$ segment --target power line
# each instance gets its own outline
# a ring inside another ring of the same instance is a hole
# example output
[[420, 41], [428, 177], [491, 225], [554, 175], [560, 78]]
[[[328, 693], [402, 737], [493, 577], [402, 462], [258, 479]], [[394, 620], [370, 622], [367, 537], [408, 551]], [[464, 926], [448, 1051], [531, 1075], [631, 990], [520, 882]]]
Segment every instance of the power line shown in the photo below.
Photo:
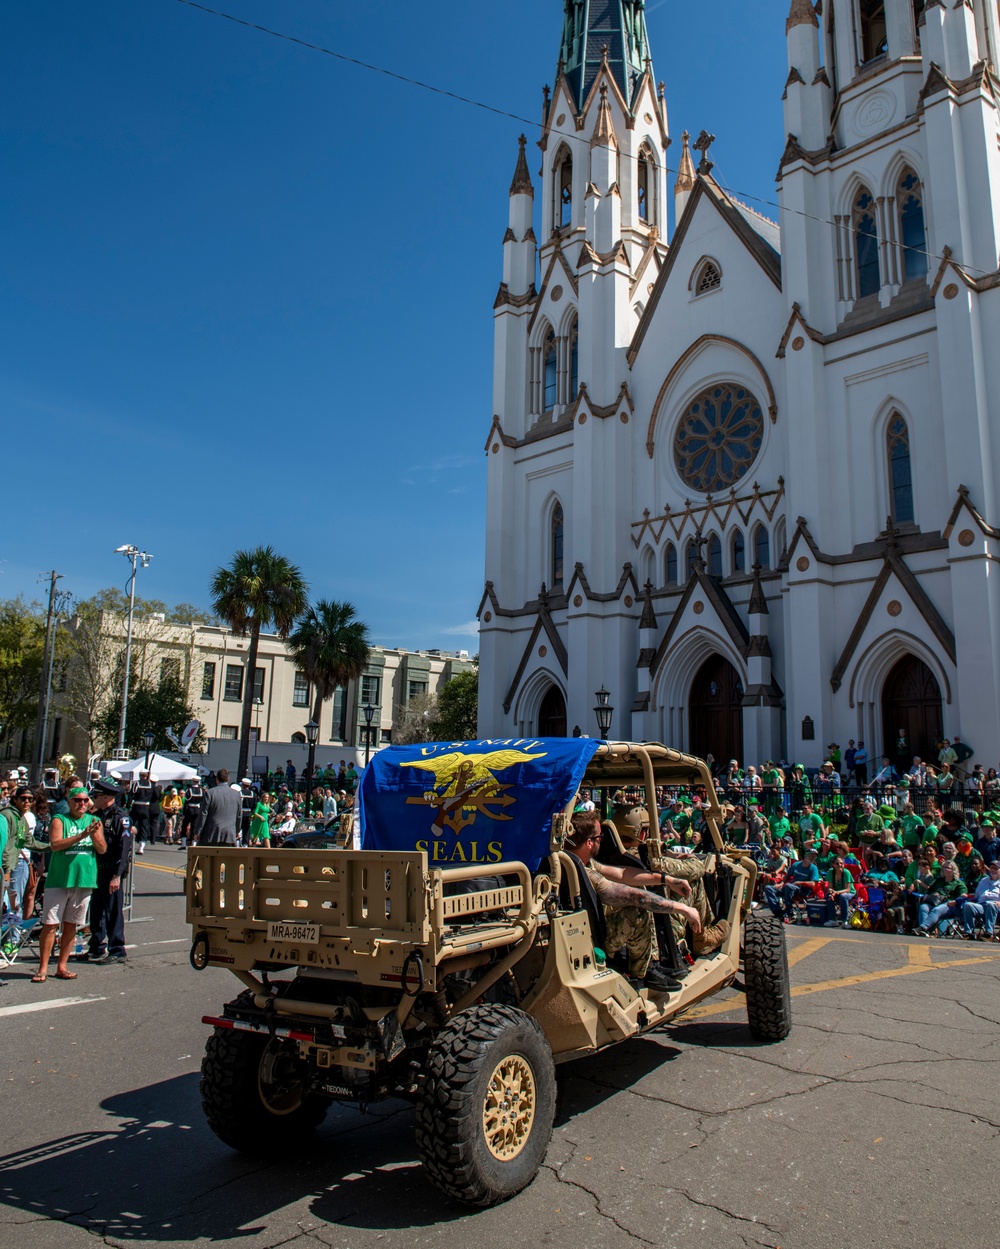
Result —
[[[200, 3], [196, 0], [177, 0], [181, 4], [239, 25], [316, 52], [431, 93], [468, 105], [541, 131], [545, 129], [544, 124], [490, 104], [345, 54], [312, 42], [250, 21]], [[722, 182], [722, 186], [728, 196], [751, 200], [782, 213], [791, 214], [837, 229], [844, 228], [834, 221], [729, 186]], [[970, 274], [988, 275], [991, 271], [977, 268], [950, 257], [915, 248], [909, 250], [941, 263], [948, 259]], [[567, 135], [562, 138], [591, 146], [588, 140], [576, 135]], [[676, 174], [678, 170], [665, 166], [665, 173]], [[625, 157], [636, 162], [639, 157]]]
[[249, 21], [191, 0], [178, 0], [182, 4], [240, 25], [334, 58], [342, 62], [380, 74], [404, 83], [530, 126], [537, 126], [538, 123], [499, 108], [460, 94], [347, 55], [326, 47]]

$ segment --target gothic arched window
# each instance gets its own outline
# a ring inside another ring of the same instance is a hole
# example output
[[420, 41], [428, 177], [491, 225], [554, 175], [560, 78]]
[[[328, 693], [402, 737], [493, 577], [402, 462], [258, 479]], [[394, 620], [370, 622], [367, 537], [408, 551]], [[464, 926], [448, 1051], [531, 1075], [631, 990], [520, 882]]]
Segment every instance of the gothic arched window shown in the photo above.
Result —
[[579, 340], [578, 323], [574, 322], [569, 335], [570, 385], [568, 401], [573, 402], [576, 398], [579, 391]]
[[875, 201], [866, 189], [862, 189], [856, 198], [853, 207], [853, 219], [856, 265], [859, 299], [878, 293], [881, 283], [878, 249], [878, 233], [875, 212]]
[[926, 6], [926, 0], [912, 0], [913, 6], [913, 13], [914, 29], [917, 43], [919, 46], [920, 36], [920, 28], [921, 22]]
[[550, 328], [543, 343], [543, 410], [550, 413], [556, 405], [558, 394], [558, 357], [556, 340], [553, 332]]
[[722, 279], [720, 270], [714, 262], [709, 260], [701, 266], [694, 284], [695, 295], [701, 295], [720, 288]]
[[560, 502], [556, 502], [551, 515], [550, 539], [551, 585], [553, 590], [559, 590], [563, 589], [564, 573], [564, 512]]
[[693, 575], [698, 555], [698, 547], [696, 541], [692, 540], [688, 542], [685, 554], [685, 575], [688, 580]]
[[745, 542], [744, 537], [741, 531], [737, 530], [733, 537], [731, 546], [732, 568], [733, 575], [745, 572]]
[[667, 545], [665, 560], [665, 584], [670, 585], [676, 585], [678, 580], [678, 561], [676, 548], [672, 543]]
[[770, 568], [770, 543], [768, 531], [762, 523], [757, 527], [754, 537], [754, 547], [755, 561], [763, 569]]
[[887, 450], [889, 474], [891, 514], [894, 522], [898, 524], [912, 523], [915, 519], [909, 437], [906, 422], [895, 412], [889, 422], [887, 434]]
[[721, 578], [723, 574], [722, 545], [720, 539], [716, 534], [712, 534], [708, 547], [708, 570], [712, 576]]
[[921, 183], [912, 169], [905, 169], [898, 183], [896, 200], [899, 213], [899, 234], [902, 258], [903, 281], [907, 282], [926, 277], [928, 270], [928, 262], [926, 234]]
[[639, 154], [637, 171], [638, 191], [638, 215], [640, 220], [648, 225], [652, 225], [656, 223], [655, 200], [655, 166], [651, 153], [645, 144]]
[[887, 53], [887, 26], [884, 0], [859, 0], [859, 31], [861, 42], [861, 62], [865, 64]]
[[564, 149], [558, 157], [554, 169], [555, 204], [554, 209], [554, 229], [560, 229], [572, 225], [573, 189], [573, 166], [572, 157], [568, 149]]

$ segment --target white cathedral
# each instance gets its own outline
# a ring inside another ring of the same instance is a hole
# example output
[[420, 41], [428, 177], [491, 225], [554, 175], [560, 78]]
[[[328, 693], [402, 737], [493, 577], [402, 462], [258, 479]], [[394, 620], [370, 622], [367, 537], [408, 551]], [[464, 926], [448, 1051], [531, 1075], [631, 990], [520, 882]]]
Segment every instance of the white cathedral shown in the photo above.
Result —
[[823, 761], [829, 743], [863, 738], [871, 756], [895, 755], [900, 728], [912, 753], [932, 756], [935, 739], [960, 733], [987, 767], [1000, 759], [1000, 14], [995, 0], [793, 0], [786, 25], [788, 60], [776, 223], [727, 193], [712, 176], [711, 135], [679, 144], [672, 231], [668, 211], [668, 123], [663, 84], [655, 80], [642, 0], [568, 0], [555, 88], [545, 94], [539, 182], [534, 183], [523, 138], [511, 191], [502, 283], [496, 300], [493, 420], [489, 435], [486, 582], [481, 617], [480, 728], [483, 737], [596, 734], [595, 693], [607, 690], [614, 738], [660, 741], [717, 759]]

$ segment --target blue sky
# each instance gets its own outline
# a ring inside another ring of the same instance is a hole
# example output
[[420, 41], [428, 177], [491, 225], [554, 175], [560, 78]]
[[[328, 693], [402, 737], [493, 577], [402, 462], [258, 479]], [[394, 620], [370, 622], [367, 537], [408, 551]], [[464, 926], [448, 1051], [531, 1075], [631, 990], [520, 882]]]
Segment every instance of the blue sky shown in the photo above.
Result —
[[[6, 0], [0, 26], [2, 297], [0, 301], [0, 396], [6, 432], [5, 516], [0, 543], [0, 596], [41, 596], [40, 570], [56, 568], [77, 598], [125, 581], [128, 566], [113, 548], [132, 541], [156, 556], [138, 586], [149, 597], [207, 605], [211, 572], [238, 548], [268, 542], [300, 565], [315, 597], [349, 598], [380, 644], [476, 649], [473, 623], [483, 586], [485, 442], [491, 420], [492, 305], [500, 278], [509, 186], [523, 124], [448, 100], [167, 0]], [[562, 0], [432, 0], [207, 0], [218, 8], [530, 118], [539, 117], [542, 85], [553, 80], [562, 20]], [[734, 189], [772, 201], [783, 140], [780, 99], [787, 70], [784, 31], [787, 0], [701, 5], [655, 0], [647, 8], [655, 71], [665, 82], [676, 160], [681, 130], [715, 132], [716, 175]]]

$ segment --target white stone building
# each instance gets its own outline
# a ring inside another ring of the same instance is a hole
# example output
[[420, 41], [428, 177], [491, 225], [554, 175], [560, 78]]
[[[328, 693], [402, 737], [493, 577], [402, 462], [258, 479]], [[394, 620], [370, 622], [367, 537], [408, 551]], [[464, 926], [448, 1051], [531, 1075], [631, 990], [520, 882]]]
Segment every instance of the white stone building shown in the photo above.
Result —
[[1000, 759], [1000, 124], [1000, 23], [995, 0], [792, 1], [786, 29], [785, 136], [776, 135], [781, 227], [725, 193], [712, 177], [711, 136], [677, 145], [674, 233], [668, 234], [666, 102], [653, 74], [641, 0], [568, 0], [558, 75], [544, 117], [541, 182], [534, 186], [523, 145], [512, 187], [502, 286], [495, 305], [496, 359], [489, 465], [486, 583], [481, 612], [480, 731], [495, 736], [596, 731], [593, 693], [604, 685], [616, 710], [612, 733], [753, 762], [783, 757], [818, 766], [829, 742], [863, 738], [871, 754], [896, 753], [897, 730], [905, 728], [910, 752], [928, 755], [937, 736], [961, 733], [987, 766]]

